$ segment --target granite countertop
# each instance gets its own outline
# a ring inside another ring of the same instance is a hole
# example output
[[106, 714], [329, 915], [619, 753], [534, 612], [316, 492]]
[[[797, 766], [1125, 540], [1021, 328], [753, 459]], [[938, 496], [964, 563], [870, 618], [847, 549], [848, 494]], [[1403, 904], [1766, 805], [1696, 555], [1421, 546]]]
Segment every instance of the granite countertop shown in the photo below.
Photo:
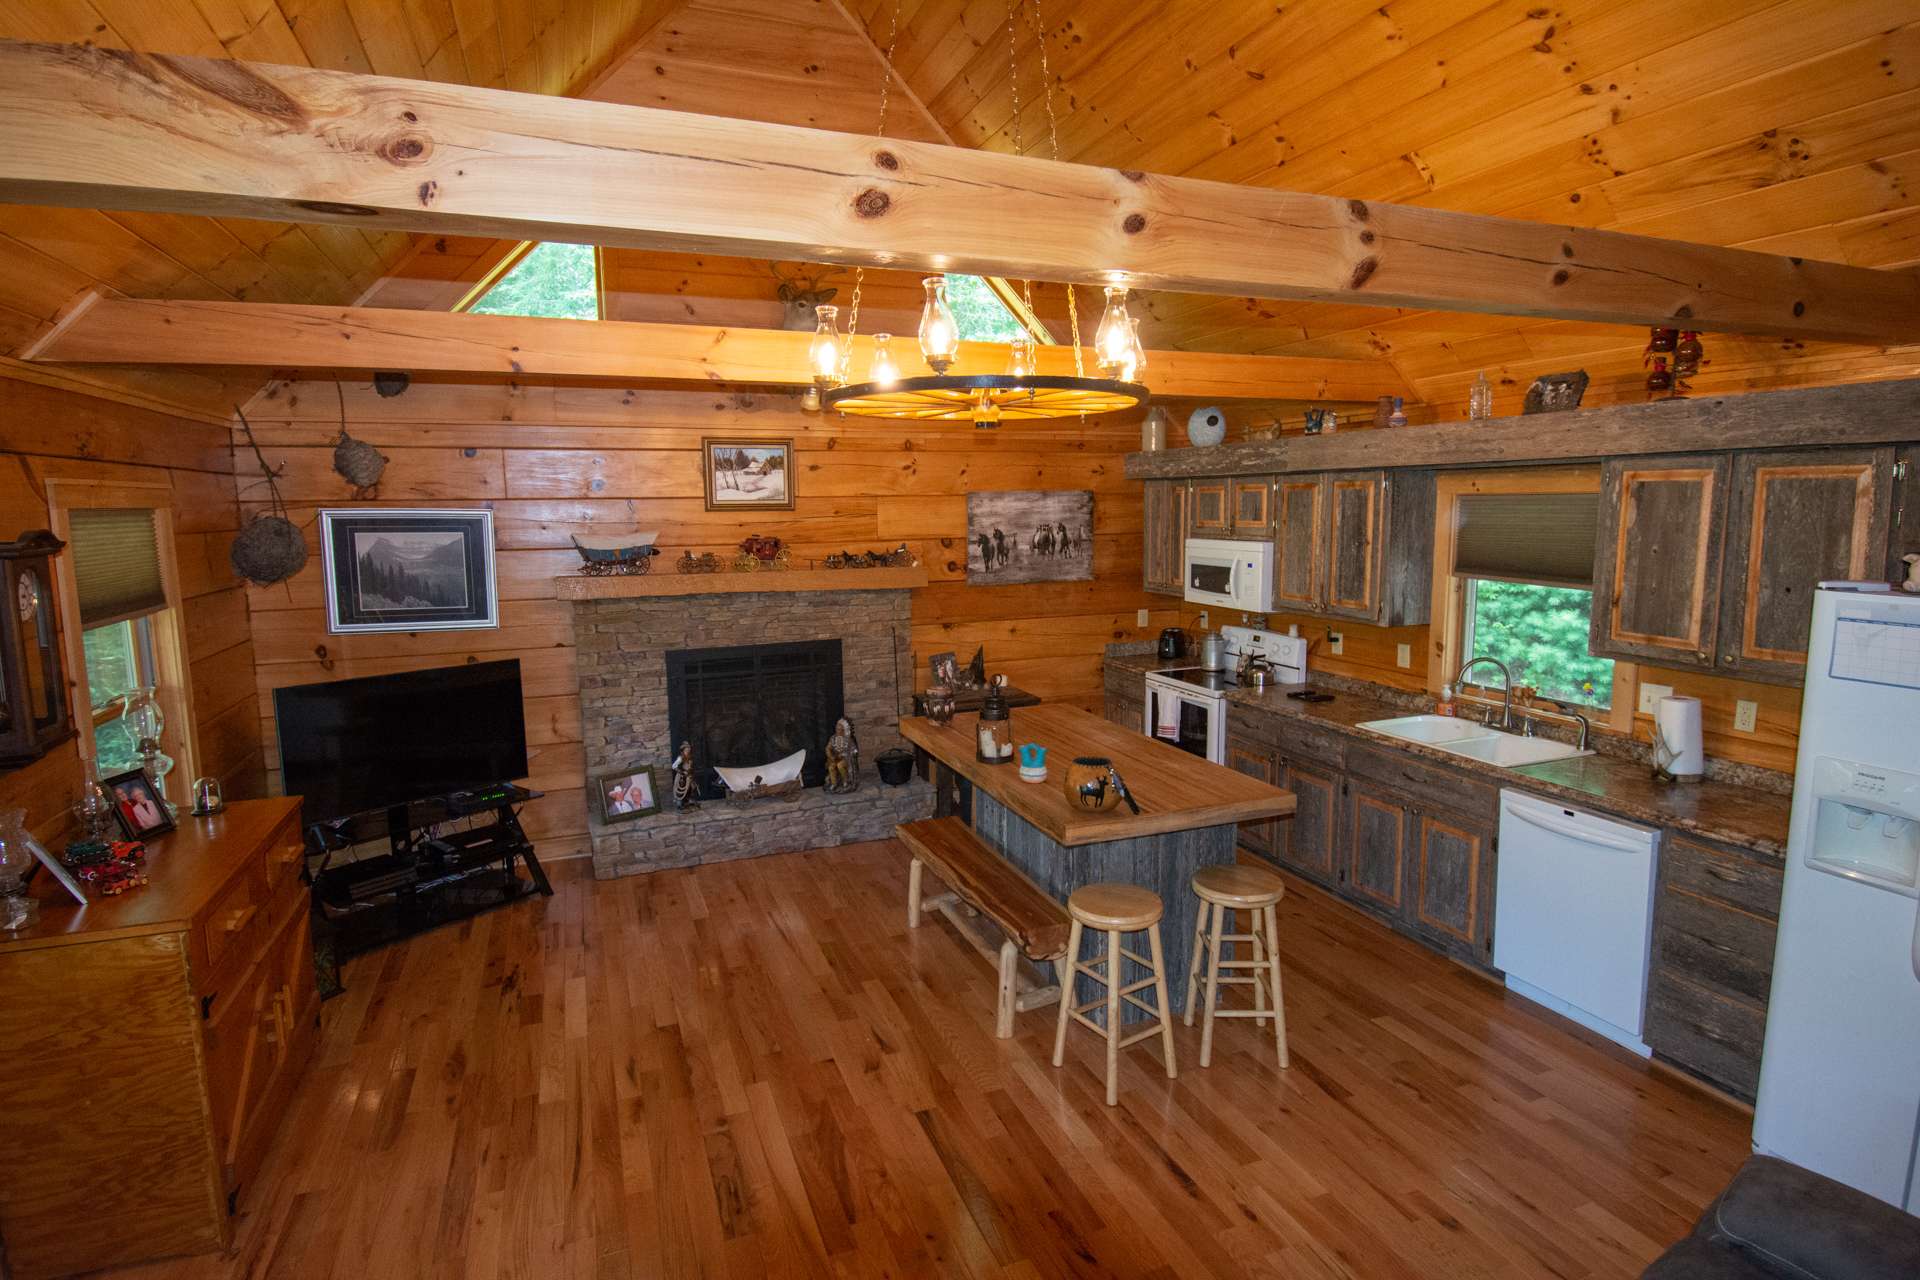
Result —
[[[1790, 796], [1724, 782], [1665, 784], [1654, 781], [1645, 765], [1599, 754], [1513, 768], [1497, 766], [1356, 727], [1363, 722], [1410, 714], [1403, 704], [1338, 688], [1333, 702], [1307, 703], [1285, 696], [1307, 686], [1282, 684], [1262, 690], [1237, 689], [1227, 692], [1228, 701], [1237, 707], [1276, 716], [1289, 717], [1339, 731], [1377, 747], [1400, 750], [1522, 790], [1559, 799], [1633, 821], [1673, 828], [1777, 858], [1784, 856], [1790, 817]], [[1152, 655], [1108, 655], [1109, 669], [1137, 673], [1196, 665], [1193, 660], [1166, 662]]]

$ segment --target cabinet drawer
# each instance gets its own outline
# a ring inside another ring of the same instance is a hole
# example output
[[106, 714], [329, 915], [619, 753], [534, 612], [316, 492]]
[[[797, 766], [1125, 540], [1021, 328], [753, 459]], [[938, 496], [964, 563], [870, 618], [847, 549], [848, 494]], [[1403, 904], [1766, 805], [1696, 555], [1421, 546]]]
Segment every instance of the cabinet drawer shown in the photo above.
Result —
[[1656, 973], [1650, 985], [1645, 1025], [1645, 1040], [1656, 1052], [1744, 1098], [1752, 1098], [1756, 1092], [1765, 1025], [1765, 1010], [1748, 1003], [1728, 998], [1668, 974]]
[[1669, 832], [1661, 853], [1661, 879], [1664, 886], [1685, 890], [1770, 919], [1777, 919], [1782, 890], [1782, 870], [1741, 851], [1716, 848]]
[[1419, 760], [1408, 753], [1398, 753], [1354, 745], [1348, 750], [1346, 762], [1349, 773], [1382, 782], [1407, 795], [1421, 806], [1447, 809], [1471, 819], [1491, 819], [1497, 810], [1497, 790], [1471, 780], [1459, 772]]
[[1772, 922], [1671, 887], [1662, 893], [1656, 908], [1654, 965], [1694, 983], [1763, 1006], [1769, 993], [1776, 928]]
[[1336, 767], [1342, 756], [1342, 740], [1334, 733], [1298, 717], [1282, 714], [1244, 713], [1234, 707], [1229, 714], [1233, 731], [1272, 745], [1284, 756], [1310, 758], [1326, 767]]

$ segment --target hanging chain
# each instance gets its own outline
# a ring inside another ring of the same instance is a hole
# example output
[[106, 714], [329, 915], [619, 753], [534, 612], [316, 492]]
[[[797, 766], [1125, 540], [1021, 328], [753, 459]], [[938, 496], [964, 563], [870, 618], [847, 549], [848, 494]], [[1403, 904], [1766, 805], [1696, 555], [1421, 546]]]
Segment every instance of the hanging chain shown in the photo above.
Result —
[[[1050, 70], [1041, 4], [1041, 0], [1032, 0], [1029, 21], [1033, 27], [1040, 58], [1043, 81], [1043, 100], [1047, 117], [1051, 158], [1057, 162], [1060, 158], [1053, 81]], [[1076, 378], [1085, 376], [1076, 298], [1074, 287], [1070, 281], [1066, 286], [1071, 340]]]
[[[883, 77], [880, 94], [876, 139], [884, 138], [889, 104], [891, 83], [894, 76], [894, 60], [903, 0], [895, 0], [890, 23], [889, 38], [884, 57]], [[849, 309], [848, 336], [850, 349], [852, 338], [857, 332], [864, 279], [864, 266], [857, 266], [855, 282]]]

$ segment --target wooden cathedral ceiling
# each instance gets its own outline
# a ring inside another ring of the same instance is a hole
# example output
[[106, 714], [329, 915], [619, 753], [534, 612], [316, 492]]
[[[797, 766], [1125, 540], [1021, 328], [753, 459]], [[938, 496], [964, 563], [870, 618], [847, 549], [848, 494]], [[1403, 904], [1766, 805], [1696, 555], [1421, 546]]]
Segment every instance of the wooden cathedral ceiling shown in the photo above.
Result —
[[[1513, 0], [1309, 0], [1285, 6], [1044, 0], [1044, 32], [1065, 160], [1637, 232], [1888, 269], [1920, 264], [1920, 14], [1909, 0]], [[0, 0], [0, 35], [379, 72], [862, 132], [873, 129], [894, 0], [177, 0]], [[368, 234], [352, 228], [0, 206], [0, 350], [16, 350], [76, 295], [99, 286], [132, 296], [445, 307], [506, 248], [498, 243]], [[1636, 394], [1643, 334], [1615, 327], [1508, 317], [1153, 293], [1138, 305], [1148, 346], [1187, 350], [1390, 359], [1416, 391], [1451, 414], [1481, 367], [1520, 383], [1541, 372], [1584, 365], [1595, 374], [1594, 401]], [[1009, 82], [1007, 0], [905, 0], [887, 126], [890, 135], [1013, 152], [1016, 90], [1023, 152], [1048, 153], [1039, 52], [1024, 22], [1017, 29], [1019, 84]], [[769, 264], [623, 251], [609, 256], [610, 311], [619, 318], [771, 325], [777, 316]], [[1712, 336], [1704, 390], [1920, 374], [1920, 350]], [[258, 377], [119, 369], [85, 374], [215, 413]], [[910, 332], [916, 292], [909, 277], [869, 271], [862, 328]], [[1066, 311], [1054, 286], [1040, 292], [1040, 312], [1063, 337]]]

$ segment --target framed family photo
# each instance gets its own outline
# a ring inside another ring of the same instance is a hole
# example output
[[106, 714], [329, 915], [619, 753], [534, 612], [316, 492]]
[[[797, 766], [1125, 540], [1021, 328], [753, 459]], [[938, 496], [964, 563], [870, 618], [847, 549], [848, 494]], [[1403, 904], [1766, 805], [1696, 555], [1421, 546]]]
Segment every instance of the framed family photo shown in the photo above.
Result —
[[793, 510], [793, 440], [733, 440], [721, 438], [702, 438], [702, 462], [706, 510]]
[[329, 632], [358, 633], [497, 628], [498, 608], [491, 510], [353, 508], [320, 511], [320, 528]]
[[601, 775], [594, 780], [593, 792], [601, 824], [611, 824], [658, 812], [660, 805], [653, 765], [637, 765], [623, 770]]
[[175, 828], [175, 823], [158, 791], [144, 769], [137, 768], [101, 780], [101, 784], [111, 800], [116, 821], [129, 840], [142, 840]]

